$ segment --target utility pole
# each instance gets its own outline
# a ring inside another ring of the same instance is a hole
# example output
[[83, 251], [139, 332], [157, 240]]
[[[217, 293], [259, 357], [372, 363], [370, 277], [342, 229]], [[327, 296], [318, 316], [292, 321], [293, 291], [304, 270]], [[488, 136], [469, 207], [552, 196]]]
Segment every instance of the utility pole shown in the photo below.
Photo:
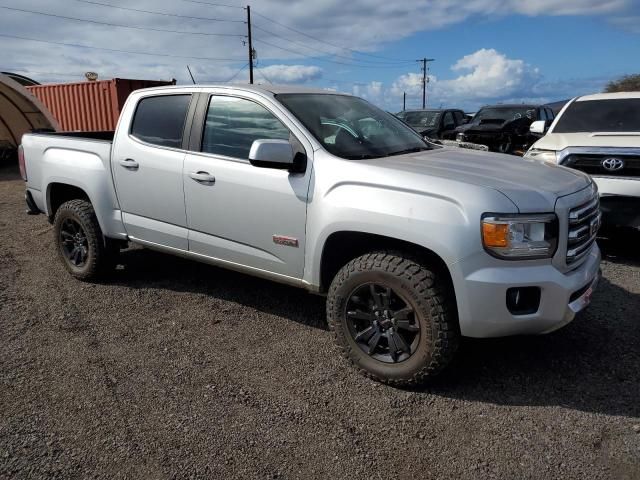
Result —
[[252, 84], [254, 83], [253, 68], [254, 53], [252, 45], [252, 37], [251, 20], [251, 16], [250, 7], [248, 4], [246, 8], [247, 13], [248, 45], [249, 69], [249, 83]]
[[427, 73], [428, 73], [427, 63], [430, 62], [434, 61], [434, 59], [424, 58], [420, 60], [417, 61], [422, 62], [422, 70], [423, 76], [422, 81], [423, 89], [422, 108], [425, 109], [426, 107], [426, 88], [428, 81]]
[[407, 110], [406, 109], [406, 92], [403, 92], [403, 111]]

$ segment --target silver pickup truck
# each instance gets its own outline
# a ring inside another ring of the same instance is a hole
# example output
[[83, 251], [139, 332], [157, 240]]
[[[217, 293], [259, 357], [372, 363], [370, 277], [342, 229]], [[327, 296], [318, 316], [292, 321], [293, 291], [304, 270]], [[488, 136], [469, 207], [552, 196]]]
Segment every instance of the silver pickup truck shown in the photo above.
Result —
[[225, 86], [191, 86], [147, 89], [134, 92], [126, 102], [115, 132], [87, 133], [26, 134], [19, 152], [29, 213], [44, 213], [54, 225], [54, 238], [61, 261], [73, 276], [86, 281], [106, 272], [128, 242], [301, 287], [327, 296], [327, 318], [341, 352], [361, 371], [374, 379], [396, 385], [410, 385], [438, 373], [452, 360], [461, 336], [482, 337], [547, 333], [563, 326], [588, 304], [599, 275], [600, 253], [595, 241], [600, 219], [597, 187], [586, 174], [567, 168], [496, 154], [431, 145], [397, 119], [357, 97], [318, 90], [283, 87]]

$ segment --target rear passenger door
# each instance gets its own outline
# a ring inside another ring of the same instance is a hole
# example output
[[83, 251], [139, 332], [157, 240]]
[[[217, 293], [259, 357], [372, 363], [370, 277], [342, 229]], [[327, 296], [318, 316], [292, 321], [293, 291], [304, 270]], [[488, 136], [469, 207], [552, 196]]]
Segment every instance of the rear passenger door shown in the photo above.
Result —
[[230, 264], [248, 266], [258, 271], [269, 272], [297, 279], [302, 278], [304, 263], [306, 215], [311, 168], [310, 156], [304, 172], [295, 173], [284, 170], [254, 167], [249, 163], [248, 154], [253, 141], [259, 139], [287, 139], [300, 154], [312, 155], [311, 144], [299, 133], [292, 133], [292, 128], [297, 128], [283, 114], [254, 94], [247, 92], [241, 96], [229, 95], [201, 95], [192, 132], [191, 146], [194, 151], [188, 153], [185, 160], [184, 184], [189, 236], [189, 250]]
[[182, 173], [185, 154], [183, 147], [183, 136], [192, 94], [161, 94], [141, 98], [138, 103], [128, 133], [117, 135], [112, 156], [112, 170], [124, 224], [128, 235], [135, 240], [187, 250], [187, 230]]

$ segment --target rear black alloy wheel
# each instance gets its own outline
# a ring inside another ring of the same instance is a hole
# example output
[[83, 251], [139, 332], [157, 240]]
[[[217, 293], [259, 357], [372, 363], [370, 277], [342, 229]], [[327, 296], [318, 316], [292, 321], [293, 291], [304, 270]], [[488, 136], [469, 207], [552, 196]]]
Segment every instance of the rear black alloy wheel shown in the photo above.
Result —
[[357, 287], [351, 294], [347, 300], [344, 313], [349, 331], [353, 339], [363, 352], [379, 361], [387, 363], [397, 363], [407, 360], [418, 348], [420, 337], [420, 326], [415, 317], [415, 311], [408, 300], [388, 286], [375, 283], [369, 283]]
[[83, 267], [86, 263], [88, 257], [89, 247], [87, 236], [81, 225], [75, 219], [67, 218], [63, 220], [60, 229], [60, 238], [63, 254], [69, 263], [78, 268]]
[[75, 199], [63, 203], [57, 210], [54, 219], [54, 231], [58, 254], [66, 269], [76, 278], [83, 280], [95, 280], [108, 271], [113, 265], [118, 246], [114, 241], [104, 238], [91, 203], [83, 199]]

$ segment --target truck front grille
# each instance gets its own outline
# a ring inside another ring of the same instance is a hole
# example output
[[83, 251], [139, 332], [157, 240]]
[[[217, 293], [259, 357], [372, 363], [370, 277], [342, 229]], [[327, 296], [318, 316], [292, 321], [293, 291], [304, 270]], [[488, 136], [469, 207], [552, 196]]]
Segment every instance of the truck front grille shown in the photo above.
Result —
[[593, 154], [586, 154], [581, 153], [569, 155], [563, 165], [593, 175], [622, 176], [629, 177], [635, 177], [640, 176], [640, 155]]
[[569, 211], [567, 252], [566, 257], [566, 264], [571, 265], [587, 254], [595, 240], [601, 221], [601, 216], [598, 193], [594, 197], [587, 202], [574, 208]]

